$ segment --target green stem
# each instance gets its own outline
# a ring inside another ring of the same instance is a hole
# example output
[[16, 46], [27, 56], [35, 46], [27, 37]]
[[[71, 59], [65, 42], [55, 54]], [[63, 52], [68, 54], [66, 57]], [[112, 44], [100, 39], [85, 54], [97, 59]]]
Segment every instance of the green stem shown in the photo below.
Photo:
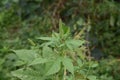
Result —
[[64, 71], [63, 80], [66, 80], [66, 68], [64, 68]]

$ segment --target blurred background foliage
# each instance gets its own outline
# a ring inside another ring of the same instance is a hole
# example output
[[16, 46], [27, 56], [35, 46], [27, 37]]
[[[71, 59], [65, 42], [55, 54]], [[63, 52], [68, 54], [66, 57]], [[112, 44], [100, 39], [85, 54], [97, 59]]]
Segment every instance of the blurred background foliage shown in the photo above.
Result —
[[[90, 46], [89, 44], [90, 49], [94, 56], [98, 58], [102, 56], [103, 57], [108, 58], [109, 55], [118, 59], [120, 58], [120, 0], [0, 0], [0, 80], [10, 80], [10, 74], [8, 74], [14, 67], [11, 66], [16, 58], [13, 53], [12, 55], [9, 49], [29, 48], [30, 44], [30, 40], [36, 41], [35, 38], [39, 36], [48, 35], [54, 30], [58, 31], [58, 23], [59, 19], [63, 19], [61, 20], [66, 24], [70, 26], [71, 30], [71, 34], [73, 35], [77, 32], [83, 28], [83, 23], [88, 21], [89, 19], [91, 25], [89, 33], [87, 33], [86, 39], [90, 41]], [[100, 74], [105, 74], [110, 76], [110, 75], [114, 77], [114, 80], [120, 80], [120, 78], [118, 74], [120, 74], [120, 69], [117, 63], [116, 65], [112, 64], [115, 65], [108, 69], [110, 69], [110, 73], [104, 73], [104, 70], [110, 66], [103, 67], [103, 68]], [[102, 62], [102, 60], [100, 61], [101, 65], [107, 64], [108, 62], [105, 58], [105, 61]], [[111, 59], [110, 63], [113, 59], [112, 59]], [[117, 66], [118, 68], [115, 67]]]

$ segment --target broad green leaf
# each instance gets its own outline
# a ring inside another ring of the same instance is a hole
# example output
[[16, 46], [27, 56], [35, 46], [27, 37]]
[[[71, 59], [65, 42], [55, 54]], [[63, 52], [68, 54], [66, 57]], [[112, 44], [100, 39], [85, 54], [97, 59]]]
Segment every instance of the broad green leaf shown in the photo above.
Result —
[[35, 71], [31, 69], [19, 69], [15, 71], [13, 71], [11, 72], [13, 76], [14, 76], [22, 80], [43, 80], [40, 72], [39, 71]]
[[20, 78], [23, 77], [23, 69], [19, 69], [11, 72], [13, 76]]
[[98, 63], [93, 63], [91, 67], [94, 68], [98, 66]]
[[71, 59], [67, 57], [66, 57], [62, 59], [62, 62], [64, 66], [67, 70], [73, 74], [74, 74], [74, 67]]
[[77, 40], [68, 40], [70, 41], [66, 41], [67, 46], [68, 44], [72, 46], [73, 48], [77, 48], [85, 43], [85, 41]]
[[24, 61], [19, 60], [15, 62], [14, 66], [20, 66], [26, 64]]
[[61, 66], [61, 61], [62, 60], [58, 59], [54, 61], [52, 65], [46, 73], [45, 75], [48, 76], [46, 75], [51, 75], [56, 73], [60, 70]]
[[45, 63], [51, 61], [49, 59], [41, 58], [36, 58], [36, 59], [32, 61], [29, 65], [30, 66], [31, 65], [35, 65]]
[[36, 58], [37, 58], [37, 54], [35, 50], [28, 50], [22, 49], [24, 50], [13, 50], [13, 52], [15, 52], [19, 59], [26, 62], [30, 62]]
[[47, 46], [43, 46], [43, 48], [42, 53], [43, 57], [52, 57], [53, 53], [54, 53], [52, 49], [51, 48]]

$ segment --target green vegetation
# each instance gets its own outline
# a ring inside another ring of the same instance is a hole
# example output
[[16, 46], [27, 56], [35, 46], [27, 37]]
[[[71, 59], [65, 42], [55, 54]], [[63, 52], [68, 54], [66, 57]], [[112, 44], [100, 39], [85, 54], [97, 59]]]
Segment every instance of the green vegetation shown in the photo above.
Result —
[[0, 80], [120, 80], [120, 63], [119, 65], [120, 59], [120, 14], [120, 0], [0, 0]]

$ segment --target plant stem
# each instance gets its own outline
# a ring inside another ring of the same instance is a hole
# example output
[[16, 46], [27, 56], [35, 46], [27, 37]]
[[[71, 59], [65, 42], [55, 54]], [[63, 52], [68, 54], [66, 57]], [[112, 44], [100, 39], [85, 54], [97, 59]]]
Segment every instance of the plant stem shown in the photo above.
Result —
[[[63, 80], [66, 80], [66, 76], [67, 72], [66, 71], [66, 67], [64, 67], [64, 73]], [[65, 58], [66, 56], [66, 54], [63, 50], [64, 56]]]
[[64, 68], [64, 75], [63, 80], [66, 80], [66, 68]]

